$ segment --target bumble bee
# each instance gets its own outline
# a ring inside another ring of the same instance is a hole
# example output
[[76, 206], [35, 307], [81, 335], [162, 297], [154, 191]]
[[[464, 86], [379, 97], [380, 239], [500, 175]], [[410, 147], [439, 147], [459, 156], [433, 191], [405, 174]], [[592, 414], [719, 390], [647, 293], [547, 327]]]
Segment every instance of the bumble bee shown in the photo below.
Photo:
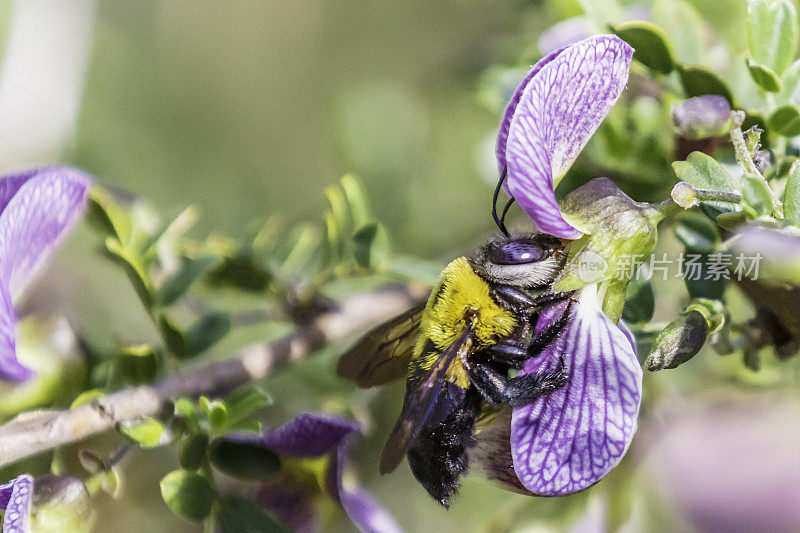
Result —
[[[384, 384], [406, 376], [406, 393], [401, 413], [387, 440], [380, 459], [381, 474], [394, 470], [406, 454], [413, 474], [432, 497], [446, 507], [468, 467], [467, 449], [475, 443], [475, 420], [486, 405], [497, 408], [504, 404], [515, 406], [525, 405], [567, 384], [567, 374], [563, 366], [546, 372], [512, 376], [512, 372], [555, 340], [566, 324], [572, 303], [572, 293], [552, 292], [551, 287], [566, 258], [565, 241], [542, 233], [509, 236], [502, 225], [503, 234], [493, 239], [468, 258], [460, 256], [447, 266], [427, 302], [370, 331], [340, 359], [336, 373], [364, 388]], [[562, 316], [539, 332], [535, 326], [542, 308], [568, 300]]]

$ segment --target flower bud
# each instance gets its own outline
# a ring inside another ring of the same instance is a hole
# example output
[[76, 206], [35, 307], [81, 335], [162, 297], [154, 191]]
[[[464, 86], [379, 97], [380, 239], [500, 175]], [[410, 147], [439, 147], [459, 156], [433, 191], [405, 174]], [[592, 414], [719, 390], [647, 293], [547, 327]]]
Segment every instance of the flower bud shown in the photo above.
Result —
[[708, 333], [709, 325], [704, 315], [695, 309], [681, 314], [664, 329], [659, 334], [655, 340], [652, 350], [644, 365], [647, 370], [654, 371], [674, 368], [686, 362], [699, 352], [705, 343]]
[[672, 120], [677, 134], [688, 139], [702, 139], [725, 135], [732, 125], [731, 110], [727, 100], [723, 97], [718, 95], [706, 95], [687, 99], [672, 108]]

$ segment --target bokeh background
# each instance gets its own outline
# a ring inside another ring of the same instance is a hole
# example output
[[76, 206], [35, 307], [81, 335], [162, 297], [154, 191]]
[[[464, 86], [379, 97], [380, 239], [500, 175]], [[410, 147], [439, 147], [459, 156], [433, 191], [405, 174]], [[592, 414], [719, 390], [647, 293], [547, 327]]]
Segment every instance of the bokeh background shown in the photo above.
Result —
[[[539, 35], [554, 22], [582, 13], [578, 2], [553, 0], [334, 1], [62, 0], [0, 1], [2, 64], [0, 68], [0, 170], [10, 170], [42, 163], [68, 163], [91, 173], [102, 186], [145, 198], [166, 219], [192, 203], [202, 213], [194, 233], [243, 236], [268, 215], [278, 214], [285, 222], [318, 221], [325, 204], [324, 188], [349, 171], [362, 179], [375, 215], [387, 225], [396, 251], [441, 261], [470, 249], [494, 232], [489, 211], [494, 175], [491, 147], [504, 100], [490, 89], [510, 73], [497, 67], [523, 68], [539, 59]], [[386, 477], [377, 476], [377, 454], [400, 406], [402, 385], [382, 391], [357, 391], [329, 374], [338, 351], [335, 347], [265, 383], [277, 404], [266, 416], [274, 423], [306, 409], [342, 409], [342, 398], [354, 395], [368, 434], [357, 445], [353, 461], [361, 479], [409, 531], [601, 531], [624, 523], [629, 531], [797, 531], [800, 527], [800, 417], [797, 364], [774, 367], [768, 353], [761, 373], [751, 373], [738, 363], [705, 352], [677, 370], [646, 376], [641, 428], [627, 459], [607, 480], [584, 494], [556, 500], [534, 499], [505, 492], [480, 479], [466, 479], [461, 495], [449, 511], [436, 507], [404, 467]], [[99, 342], [156, 336], [125, 279], [99, 257], [85, 228], [76, 233], [31, 298], [31, 308], [65, 312]], [[159, 497], [158, 480], [177, 465], [174, 454], [150, 449], [129, 459], [120, 499], [98, 495], [96, 531], [198, 531], [170, 513]], [[691, 4], [732, 54], [743, 50], [745, 0], [700, 0]], [[646, 176], [619, 172], [630, 195], [642, 200], [671, 187], [669, 166]], [[657, 304], [666, 317], [686, 295], [678, 289]], [[352, 530], [347, 520], [333, 520], [332, 529]], [[652, 2], [635, 5], [647, 12]]]

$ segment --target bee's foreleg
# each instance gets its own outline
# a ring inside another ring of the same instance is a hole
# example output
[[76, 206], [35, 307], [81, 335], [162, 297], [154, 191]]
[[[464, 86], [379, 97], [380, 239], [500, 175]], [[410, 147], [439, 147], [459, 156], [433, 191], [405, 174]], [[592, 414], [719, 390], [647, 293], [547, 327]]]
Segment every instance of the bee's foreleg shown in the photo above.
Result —
[[573, 303], [574, 302], [570, 301], [565, 311], [556, 321], [540, 332], [532, 337], [527, 349], [527, 359], [538, 355], [554, 341], [563, 331], [568, 323]]
[[501, 372], [486, 365], [478, 363], [473, 363], [466, 367], [471, 382], [491, 405], [496, 408], [506, 401], [506, 392], [509, 381], [508, 375]]
[[529, 357], [527, 348], [522, 343], [510, 341], [505, 342], [493, 345], [483, 351], [489, 359], [497, 363], [514, 368], [520, 368]]
[[535, 373], [522, 375], [509, 379], [505, 392], [506, 396], [506, 402], [513, 407], [523, 406], [532, 403], [540, 397], [550, 393], [563, 387], [567, 384], [569, 376], [565, 368], [562, 365], [560, 368], [540, 373]]

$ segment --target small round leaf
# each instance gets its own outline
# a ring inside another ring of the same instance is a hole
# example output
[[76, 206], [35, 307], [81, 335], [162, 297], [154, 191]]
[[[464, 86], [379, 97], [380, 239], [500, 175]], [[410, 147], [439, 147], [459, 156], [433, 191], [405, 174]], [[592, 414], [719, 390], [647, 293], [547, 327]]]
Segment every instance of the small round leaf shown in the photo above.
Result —
[[207, 479], [199, 474], [182, 470], [176, 470], [166, 475], [160, 482], [160, 487], [163, 500], [173, 512], [190, 521], [202, 521], [209, 513], [216, 497], [215, 492]]

